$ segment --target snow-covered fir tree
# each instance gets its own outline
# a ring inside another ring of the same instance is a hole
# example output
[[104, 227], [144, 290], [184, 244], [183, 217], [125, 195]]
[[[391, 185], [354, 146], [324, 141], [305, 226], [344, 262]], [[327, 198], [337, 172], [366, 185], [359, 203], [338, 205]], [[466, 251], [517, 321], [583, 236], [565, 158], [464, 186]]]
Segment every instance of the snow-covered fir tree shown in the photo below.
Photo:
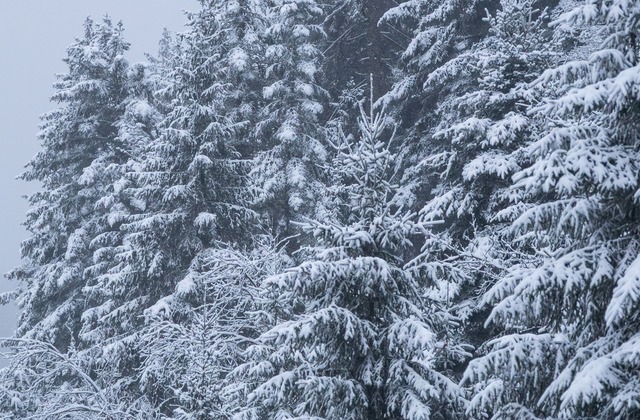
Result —
[[515, 174], [509, 193], [512, 205], [497, 215], [510, 222], [511, 239], [528, 258], [513, 266], [484, 297], [487, 304], [495, 305], [487, 322], [503, 327], [506, 334], [486, 343], [486, 355], [471, 362], [464, 379], [476, 386], [472, 413], [477, 417], [491, 414], [496, 418], [569, 418], [628, 419], [640, 416], [639, 347], [638, 266], [639, 244], [637, 211], [638, 157], [637, 79], [639, 72], [636, 39], [638, 5], [624, 1], [589, 1], [560, 16], [553, 24], [560, 35], [578, 30], [602, 43], [589, 45], [578, 52], [591, 50], [589, 55], [544, 72], [537, 82], [548, 90], [549, 98], [533, 108], [530, 114], [546, 123], [546, 131], [521, 150], [528, 158], [526, 166]]
[[384, 111], [367, 116], [362, 110], [359, 133], [355, 138], [336, 131], [331, 141], [338, 152], [329, 169], [336, 184], [330, 189], [339, 209], [337, 218], [308, 221], [301, 228], [313, 236], [316, 245], [304, 251], [309, 257], [298, 266], [267, 279], [265, 287], [291, 308], [287, 315], [273, 318], [274, 326], [260, 336], [247, 352], [250, 360], [236, 369], [233, 376], [255, 386], [247, 398], [247, 406], [235, 416], [240, 419], [295, 418], [352, 419], [400, 418], [405, 419], [445, 418], [464, 411], [464, 403], [455, 383], [438, 371], [438, 358], [444, 343], [440, 340], [443, 326], [447, 321], [434, 316], [430, 301], [424, 295], [433, 280], [423, 268], [420, 258], [412, 260], [413, 240], [422, 238], [427, 234], [428, 224], [418, 221], [416, 215], [396, 202], [398, 162], [389, 147], [393, 131]]
[[[427, 154], [417, 165], [407, 170], [403, 183], [414, 194], [427, 191], [428, 199], [420, 211], [424, 220], [444, 220], [435, 230], [439, 234], [425, 245], [431, 262], [442, 272], [443, 286], [438, 294], [444, 309], [456, 314], [464, 327], [450, 330], [453, 341], [470, 340], [474, 346], [481, 344], [487, 337], [488, 332], [482, 330], [485, 313], [478, 312], [478, 296], [518, 257], [502, 236], [501, 225], [494, 215], [509, 204], [507, 190], [514, 172], [520, 169], [518, 155], [513, 152], [526, 144], [530, 136], [540, 128], [527, 115], [527, 105], [537, 98], [528, 84], [552, 63], [557, 55], [553, 49], [553, 40], [546, 26], [549, 20], [548, 12], [537, 9], [534, 0], [503, 0], [495, 16], [487, 16], [490, 28], [486, 38], [431, 73], [425, 83], [431, 90], [439, 84], [453, 86], [450, 93], [444, 96], [435, 113], [437, 123], [430, 135], [424, 137], [422, 148]], [[540, 50], [540, 45], [546, 45], [548, 49]]]
[[66, 62], [69, 72], [59, 76], [52, 99], [62, 107], [43, 116], [39, 137], [43, 148], [29, 163], [21, 179], [41, 182], [42, 190], [29, 197], [31, 207], [25, 225], [32, 236], [21, 244], [24, 264], [9, 275], [21, 282], [17, 300], [22, 313], [15, 336], [49, 341], [62, 349], [78, 336], [84, 301], [83, 288], [86, 282], [85, 269], [92, 264], [91, 240], [106, 229], [96, 202], [102, 198], [110, 181], [109, 165], [127, 160], [127, 150], [118, 137], [118, 122], [123, 113], [127, 93], [128, 64], [123, 55], [129, 46], [122, 36], [123, 28], [106, 17], [96, 24], [89, 18], [84, 25], [85, 34], [68, 48]]
[[[165, 56], [173, 68], [159, 71], [158, 107], [166, 112], [157, 128], [158, 136], [149, 140], [140, 152], [142, 156], [126, 175], [122, 193], [134, 208], [121, 222], [122, 242], [112, 258], [112, 265], [104, 277], [103, 291], [110, 298], [94, 312], [104, 343], [104, 352], [121, 378], [118, 385], [134, 396], [138, 393], [138, 368], [142, 362], [141, 345], [138, 335], [144, 326], [144, 311], [175, 291], [176, 285], [183, 279], [196, 256], [212, 247], [247, 244], [259, 217], [248, 207], [254, 194], [246, 182], [248, 160], [243, 158], [236, 147], [246, 141], [239, 133], [244, 122], [235, 119], [242, 113], [238, 108], [236, 87], [231, 78], [240, 62], [240, 41], [247, 43], [238, 33], [251, 36], [248, 28], [238, 28], [232, 14], [242, 14], [245, 10], [232, 3], [203, 2], [200, 12], [190, 14], [189, 30], [177, 36], [177, 45], [164, 46]], [[218, 14], [228, 10], [227, 19]], [[247, 80], [251, 79], [251, 74], [243, 73]], [[152, 399], [159, 395], [146, 395]]]
[[[452, 65], [457, 57], [466, 53], [487, 34], [488, 26], [483, 20], [487, 9], [491, 12], [495, 10], [498, 0], [490, 0], [481, 2], [477, 0], [446, 0], [439, 2], [427, 0], [410, 0], [399, 3], [385, 12], [380, 22], [388, 25], [403, 37], [399, 38], [402, 50], [398, 61], [393, 68], [392, 87], [379, 100], [384, 103], [394, 105], [387, 107], [402, 128], [397, 135], [402, 139], [400, 150], [406, 167], [415, 167], [427, 156], [432, 154], [429, 138], [433, 128], [438, 125], [439, 119], [435, 110], [448, 96], [453, 94], [460, 81], [465, 82], [464, 65]], [[423, 206], [431, 183], [438, 180], [426, 179], [426, 175], [408, 173], [407, 176], [421, 177], [425, 180], [418, 179], [418, 184], [425, 188], [411, 188], [413, 196], [407, 194], [407, 200], [414, 200], [415, 210]], [[445, 77], [439, 80], [430, 76], [439, 69]], [[413, 183], [409, 178], [402, 183]], [[453, 74], [444, 73], [444, 68]]]
[[400, 3], [386, 12], [381, 20], [396, 28], [409, 39], [402, 55], [404, 64], [395, 77], [394, 86], [386, 95], [385, 101], [400, 101], [403, 120], [414, 124], [428, 124], [430, 116], [419, 113], [423, 110], [431, 110], [437, 102], [439, 95], [447, 92], [447, 85], [440, 85], [437, 90], [425, 89], [424, 84], [430, 73], [458, 55], [466, 51], [486, 34], [488, 28], [482, 21], [485, 9], [494, 10], [498, 1], [490, 1], [483, 3], [477, 0], [446, 0], [439, 2], [427, 0], [409, 0]]
[[[84, 27], [84, 35], [76, 40], [67, 50], [68, 73], [60, 75], [52, 99], [62, 107], [43, 116], [39, 137], [43, 148], [29, 163], [22, 179], [40, 182], [41, 191], [29, 197], [31, 207], [25, 225], [32, 235], [22, 245], [23, 265], [10, 273], [9, 277], [20, 281], [16, 294], [21, 313], [12, 347], [13, 360], [3, 372], [8, 394], [12, 396], [10, 405], [3, 408], [4, 414], [21, 416], [43, 407], [60, 406], [62, 400], [53, 401], [72, 387], [65, 377], [63, 367], [46, 372], [42, 366], [52, 365], [35, 357], [26, 357], [32, 343], [63, 355], [73, 353], [78, 355], [77, 368], [88, 374], [96, 361], [82, 352], [89, 346], [81, 337], [83, 312], [92, 304], [85, 288], [93, 282], [95, 239], [113, 230], [106, 211], [98, 202], [112, 193], [112, 187], [120, 175], [118, 168], [129, 159], [131, 151], [128, 144], [119, 135], [118, 125], [132, 94], [131, 87], [134, 83], [129, 65], [123, 55], [130, 46], [123, 38], [123, 27], [106, 17], [97, 23], [87, 18]], [[31, 386], [12, 389], [10, 384], [23, 375], [32, 381]]]
[[85, 274], [89, 277], [84, 290], [86, 297], [86, 308], [82, 316], [81, 339], [88, 344], [101, 344], [110, 333], [101, 329], [109, 322], [104, 318], [104, 310], [112, 297], [109, 290], [116, 258], [123, 244], [124, 232], [121, 228], [122, 224], [141, 211], [140, 203], [130, 192], [131, 180], [128, 175], [139, 169], [143, 160], [143, 154], [149, 143], [159, 135], [159, 126], [162, 119], [162, 108], [152, 95], [158, 87], [154, 67], [144, 64], [134, 64], [129, 73], [129, 95], [123, 104], [123, 113], [116, 124], [118, 131], [117, 138], [127, 149], [126, 158], [118, 163], [110, 163], [100, 171], [112, 173], [111, 184], [105, 187], [95, 207], [101, 210], [104, 225], [109, 228], [94, 237], [91, 242], [91, 249], [93, 253], [93, 264], [86, 269]]
[[279, 0], [271, 3], [267, 11], [268, 27], [264, 31], [265, 48], [265, 83], [263, 94], [265, 106], [259, 113], [259, 120], [255, 128], [257, 140], [265, 146], [254, 160], [255, 164], [252, 174], [252, 181], [260, 190], [256, 206], [266, 217], [275, 237], [287, 240], [288, 251], [294, 251], [298, 246], [295, 236], [299, 231], [290, 222], [322, 211], [321, 196], [322, 184], [316, 167], [326, 159], [326, 151], [320, 140], [323, 131], [320, 117], [326, 110], [327, 92], [321, 85], [321, 66], [322, 54], [318, 44], [326, 37], [322, 27], [324, 15], [323, 8], [314, 0]]

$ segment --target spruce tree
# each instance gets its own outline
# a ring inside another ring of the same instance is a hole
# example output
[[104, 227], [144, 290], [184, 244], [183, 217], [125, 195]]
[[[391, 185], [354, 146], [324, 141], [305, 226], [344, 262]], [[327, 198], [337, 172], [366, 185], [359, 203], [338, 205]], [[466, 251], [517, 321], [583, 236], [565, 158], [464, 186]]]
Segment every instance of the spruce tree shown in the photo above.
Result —
[[214, 249], [250, 249], [253, 232], [260, 231], [258, 215], [249, 208], [255, 192], [247, 183], [249, 161], [240, 151], [246, 149], [251, 102], [243, 105], [240, 91], [257, 77], [252, 49], [260, 46], [254, 42], [253, 16], [240, 4], [202, 1], [202, 10], [189, 15], [189, 30], [178, 35], [174, 44], [166, 38], [157, 71], [158, 85], [150, 109], [162, 116], [162, 121], [155, 126], [123, 181], [121, 194], [131, 206], [131, 211], [124, 214], [120, 223], [121, 241], [111, 258], [112, 264], [104, 275], [100, 290], [109, 298], [93, 311], [94, 328], [102, 339], [103, 354], [120, 378], [116, 385], [135, 398], [145, 396], [158, 406], [165, 395], [147, 387], [140, 396], [138, 368], [144, 363], [145, 351], [138, 337], [154, 325], [145, 325], [145, 311], [175, 292], [176, 287], [187, 274], [195, 258]]
[[[9, 367], [3, 372], [8, 384], [13, 383], [18, 388], [6, 390], [12, 397], [10, 412], [16, 415], [43, 413], [48, 409], [60, 408], [63, 402], [83, 404], [71, 372], [66, 374], [72, 356], [75, 371], [90, 375], [97, 362], [88, 352], [91, 344], [83, 338], [83, 313], [92, 306], [92, 296], [88, 289], [95, 280], [94, 252], [99, 248], [99, 238], [109, 236], [114, 228], [102, 203], [113, 191], [113, 186], [121, 175], [119, 168], [129, 159], [131, 152], [130, 144], [119, 135], [119, 124], [131, 99], [136, 81], [124, 56], [130, 45], [123, 39], [123, 24], [113, 24], [108, 16], [97, 23], [88, 18], [84, 25], [84, 36], [77, 39], [67, 50], [68, 73], [59, 76], [52, 100], [60, 104], [61, 108], [43, 115], [39, 136], [43, 149], [30, 161], [21, 179], [40, 182], [42, 190], [29, 197], [30, 208], [25, 225], [32, 235], [22, 245], [23, 265], [10, 273], [9, 277], [21, 281], [16, 296], [20, 311], [18, 327], [15, 332], [16, 340], [11, 342], [15, 353]], [[28, 385], [11, 379], [23, 376]]]
[[256, 140], [264, 146], [254, 159], [255, 166], [252, 172], [252, 181], [259, 190], [256, 207], [265, 217], [274, 237], [280, 240], [285, 240], [288, 251], [293, 252], [299, 247], [296, 236], [300, 231], [291, 223], [323, 211], [321, 192], [322, 184], [317, 167], [326, 159], [326, 150], [320, 141], [323, 129], [321, 117], [327, 110], [327, 93], [322, 84], [322, 54], [319, 46], [326, 36], [321, 25], [325, 13], [316, 0], [295, 1], [290, 0], [280, 0], [269, 4], [266, 17], [268, 25], [264, 31], [265, 53], [265, 85], [263, 90], [264, 106], [259, 113], [255, 130]]
[[118, 263], [118, 256], [122, 249], [125, 233], [121, 226], [143, 211], [144, 204], [131, 193], [132, 180], [130, 175], [138, 170], [145, 158], [144, 153], [150, 142], [159, 135], [159, 126], [163, 118], [163, 108], [154, 97], [154, 92], [161, 86], [156, 78], [157, 72], [153, 65], [140, 63], [132, 66], [129, 75], [129, 97], [123, 102], [123, 113], [116, 125], [118, 130], [117, 139], [127, 147], [126, 157], [121, 162], [109, 164], [99, 168], [100, 172], [111, 174], [111, 183], [105, 187], [95, 205], [102, 213], [101, 218], [106, 229], [91, 240], [90, 249], [93, 253], [93, 263], [85, 270], [87, 281], [83, 291], [86, 297], [85, 310], [82, 314], [81, 340], [88, 346], [102, 346], [110, 334], [110, 323], [121, 321], [107, 317], [112, 299], [111, 283], [114, 279], [114, 269]]
[[515, 173], [509, 193], [512, 205], [497, 215], [510, 223], [511, 237], [525, 257], [522, 263], [514, 266], [484, 297], [487, 304], [495, 305], [487, 322], [503, 327], [506, 334], [486, 343], [486, 355], [471, 363], [464, 378], [476, 385], [474, 414], [493, 413], [496, 418], [539, 417], [618, 419], [636, 418], [639, 414], [638, 351], [638, 234], [637, 230], [638, 142], [637, 95], [638, 55], [635, 41], [637, 6], [628, 2], [590, 1], [562, 15], [553, 23], [559, 36], [578, 30], [593, 37], [573, 54], [580, 58], [544, 72], [537, 82], [546, 92], [548, 98], [530, 111], [531, 116], [545, 122], [545, 131], [520, 151], [528, 159], [522, 169]]
[[[469, 340], [477, 347], [487, 338], [489, 333], [481, 328], [488, 310], [480, 305], [481, 295], [510, 265], [520, 262], [503, 236], [504, 224], [494, 216], [508, 205], [508, 191], [512, 175], [519, 170], [522, 158], [515, 152], [528, 143], [530, 137], [541, 130], [536, 120], [527, 115], [527, 104], [533, 102], [540, 95], [528, 84], [557, 59], [554, 41], [546, 29], [549, 18], [548, 11], [537, 9], [533, 0], [503, 0], [495, 16], [487, 16], [490, 27], [487, 37], [467, 51], [430, 74], [427, 84], [433, 89], [436, 84], [456, 85], [451, 93], [445, 96], [435, 113], [438, 123], [430, 134], [424, 137], [425, 149], [431, 152], [409, 171], [404, 181], [410, 191], [428, 191], [428, 198], [420, 213], [425, 220], [444, 220], [434, 231], [439, 235], [427, 244], [432, 262], [440, 266], [448, 288], [440, 293], [443, 302], [458, 318], [463, 328], [450, 331], [457, 334], [452, 340]], [[544, 50], [540, 49], [541, 44], [548, 47]], [[457, 365], [458, 375], [462, 365]]]
[[98, 24], [87, 18], [84, 35], [68, 48], [65, 61], [70, 71], [60, 76], [52, 100], [63, 106], [43, 116], [39, 137], [43, 148], [30, 162], [20, 179], [40, 182], [43, 189], [28, 198], [31, 206], [25, 225], [32, 235], [22, 245], [22, 255], [26, 263], [9, 274], [21, 282], [17, 299], [21, 313], [15, 336], [49, 341], [63, 351], [78, 337], [85, 300], [83, 289], [87, 281], [86, 269], [93, 264], [91, 241], [98, 235], [109, 229], [96, 202], [100, 200], [115, 176], [108, 169], [128, 159], [128, 147], [118, 136], [118, 123], [124, 111], [124, 105], [128, 97], [128, 64], [123, 55], [130, 46], [122, 37], [122, 24], [115, 25], [106, 17]]
[[235, 369], [236, 380], [255, 385], [247, 397], [247, 405], [236, 418], [413, 419], [442, 418], [463, 411], [463, 401], [455, 383], [438, 371], [438, 357], [443, 346], [441, 331], [444, 320], [435, 315], [425, 293], [432, 281], [419, 259], [411, 259], [412, 241], [427, 234], [428, 224], [417, 220], [416, 214], [396, 203], [398, 188], [395, 177], [399, 162], [384, 141], [391, 131], [385, 112], [367, 116], [361, 108], [360, 131], [357, 138], [335, 132], [332, 143], [338, 152], [329, 170], [335, 182], [330, 191], [339, 210], [336, 218], [307, 221], [301, 228], [313, 237], [316, 245], [304, 251], [308, 258], [298, 266], [267, 279], [264, 286], [291, 309], [272, 317], [273, 327], [261, 335], [247, 351], [250, 361]]
[[402, 57], [404, 63], [396, 77], [393, 88], [386, 95], [385, 101], [398, 101], [403, 112], [403, 123], [419, 125], [429, 124], [429, 116], [419, 112], [433, 109], [441, 94], [447, 93], [450, 86], [442, 84], [435, 89], [428, 89], [424, 84], [432, 72], [459, 55], [467, 51], [487, 34], [488, 26], [482, 22], [486, 10], [495, 10], [498, 1], [481, 2], [477, 0], [447, 0], [440, 2], [434, 2], [427, 0], [410, 0], [401, 3], [387, 11], [381, 21], [400, 29], [409, 40], [403, 52]]

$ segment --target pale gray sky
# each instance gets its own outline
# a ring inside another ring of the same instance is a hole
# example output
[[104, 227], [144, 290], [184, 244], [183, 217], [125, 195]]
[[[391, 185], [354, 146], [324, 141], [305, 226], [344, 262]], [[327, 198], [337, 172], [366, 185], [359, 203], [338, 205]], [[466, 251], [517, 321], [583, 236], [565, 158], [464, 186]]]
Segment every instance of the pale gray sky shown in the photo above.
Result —
[[[34, 190], [34, 186], [14, 179], [23, 169], [23, 165], [38, 151], [38, 143], [36, 139], [38, 116], [55, 107], [47, 101], [53, 90], [54, 74], [67, 71], [63, 62], [66, 47], [73, 42], [74, 38], [83, 34], [82, 26], [86, 17], [90, 16], [97, 20], [108, 13], [114, 22], [122, 20], [125, 27], [125, 36], [132, 46], [129, 56], [131, 62], [143, 61], [145, 52], [155, 53], [164, 26], [173, 32], [182, 32], [186, 19], [182, 10], [196, 10], [199, 3], [195, 0], [0, 0], [0, 273], [7, 272], [19, 263], [19, 243], [28, 235], [21, 226], [27, 206], [21, 196]], [[0, 306], [0, 336], [10, 336], [15, 325], [16, 308]], [[0, 291], [10, 290], [14, 285], [0, 277]]]

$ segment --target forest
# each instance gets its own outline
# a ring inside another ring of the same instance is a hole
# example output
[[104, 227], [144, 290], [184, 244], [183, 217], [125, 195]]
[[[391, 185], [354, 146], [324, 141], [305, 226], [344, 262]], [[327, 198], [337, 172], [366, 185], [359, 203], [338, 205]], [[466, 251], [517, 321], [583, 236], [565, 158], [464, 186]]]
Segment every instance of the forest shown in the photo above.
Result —
[[21, 313], [13, 337], [2, 339], [9, 365], [0, 370], [0, 417], [8, 419], [322, 420], [573, 419], [640, 419], [640, 1], [622, 0], [199, 0], [199, 10], [185, 13], [185, 30], [174, 34], [165, 31], [157, 51], [140, 64], [128, 61], [124, 25], [107, 16], [87, 22], [65, 53], [66, 72], [55, 78], [54, 109], [40, 118], [39, 150], [19, 177], [36, 185], [24, 223], [30, 235], [21, 245], [22, 263], [6, 275], [14, 290], [0, 295], [0, 303], [16, 302]]

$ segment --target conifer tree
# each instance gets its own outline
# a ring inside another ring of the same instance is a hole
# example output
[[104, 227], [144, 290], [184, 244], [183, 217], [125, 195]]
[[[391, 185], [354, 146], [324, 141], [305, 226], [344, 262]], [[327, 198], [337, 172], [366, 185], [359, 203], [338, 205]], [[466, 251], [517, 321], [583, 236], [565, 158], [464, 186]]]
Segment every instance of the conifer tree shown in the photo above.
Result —
[[21, 282], [17, 299], [21, 312], [16, 337], [47, 340], [64, 351], [71, 341], [77, 340], [81, 325], [80, 319], [85, 303], [84, 287], [88, 279], [85, 270], [93, 264], [91, 242], [96, 236], [109, 229], [96, 202], [100, 200], [115, 176], [109, 169], [128, 159], [128, 147], [118, 136], [118, 123], [124, 112], [124, 105], [129, 95], [128, 74], [129, 65], [123, 55], [130, 46], [122, 37], [122, 24], [115, 25], [107, 17], [95, 24], [90, 18], [84, 23], [85, 34], [68, 48], [66, 62], [70, 70], [59, 77], [52, 100], [62, 105], [60, 109], [44, 114], [39, 135], [43, 149], [29, 162], [27, 171], [20, 176], [24, 180], [41, 182], [42, 190], [28, 198], [31, 206], [25, 224], [32, 236], [22, 244], [23, 265], [9, 274]]
[[506, 334], [486, 343], [486, 355], [472, 362], [464, 378], [475, 385], [473, 415], [493, 414], [495, 418], [540, 417], [615, 419], [635, 418], [639, 415], [638, 351], [638, 259], [639, 247], [637, 226], [638, 146], [637, 92], [638, 54], [635, 39], [637, 28], [637, 6], [629, 2], [590, 1], [560, 16], [554, 24], [560, 36], [578, 29], [603, 43], [599, 46], [592, 42], [574, 53], [581, 58], [544, 72], [537, 82], [547, 90], [547, 99], [531, 110], [532, 116], [546, 122], [546, 130], [521, 151], [529, 158], [521, 170], [515, 173], [509, 193], [512, 205], [497, 215], [510, 223], [511, 238], [528, 256], [527, 261], [513, 267], [484, 297], [487, 304], [495, 305], [487, 322], [503, 327]]
[[255, 128], [257, 140], [265, 146], [256, 157], [251, 179], [260, 190], [256, 204], [258, 210], [265, 215], [274, 236], [280, 240], [287, 239], [288, 250], [292, 252], [299, 246], [294, 237], [299, 231], [290, 223], [322, 211], [321, 182], [316, 168], [326, 158], [326, 152], [320, 140], [322, 136], [322, 114], [326, 111], [327, 93], [321, 82], [322, 53], [319, 46], [325, 36], [322, 26], [324, 11], [315, 0], [279, 0], [272, 3], [266, 11], [268, 25], [264, 31], [265, 53], [265, 85], [263, 91], [264, 105]]
[[498, 1], [490, 1], [482, 4], [477, 0], [447, 0], [440, 2], [434, 2], [427, 0], [411, 0], [400, 3], [387, 11], [381, 21], [401, 29], [402, 33], [410, 38], [402, 56], [404, 63], [392, 89], [386, 95], [385, 101], [398, 101], [401, 105], [403, 120], [408, 124], [429, 125], [428, 115], [419, 112], [433, 109], [441, 94], [447, 93], [450, 86], [442, 84], [436, 89], [428, 89], [424, 84], [431, 73], [452, 59], [465, 52], [486, 35], [488, 27], [482, 21], [484, 10], [495, 10]]
[[[139, 397], [138, 368], [144, 361], [139, 335], [145, 327], [144, 311], [173, 293], [177, 284], [185, 277], [195, 257], [211, 248], [242, 247], [250, 246], [252, 232], [260, 230], [258, 217], [249, 207], [254, 193], [246, 182], [249, 162], [239, 151], [247, 140], [243, 137], [248, 121], [244, 120], [251, 112], [240, 103], [239, 92], [255, 78], [252, 52], [243, 48], [260, 48], [253, 42], [255, 30], [249, 24], [254, 18], [241, 4], [201, 1], [202, 9], [189, 15], [189, 30], [177, 37], [178, 44], [174, 46], [166, 39], [163, 56], [170, 69], [158, 68], [158, 89], [150, 110], [164, 117], [139, 152], [139, 157], [124, 178], [121, 193], [131, 205], [131, 211], [125, 214], [120, 222], [121, 242], [111, 258], [112, 264], [103, 277], [100, 289], [108, 298], [91, 313], [97, 337], [101, 337], [104, 356], [121, 378], [116, 385], [134, 397]], [[157, 395], [147, 395], [153, 402]], [[238, 20], [246, 17], [245, 25]]]
[[438, 371], [438, 355], [444, 344], [440, 341], [442, 324], [448, 322], [433, 313], [424, 293], [432, 280], [418, 259], [411, 259], [411, 240], [425, 236], [429, 224], [417, 221], [416, 215], [396, 202], [398, 187], [394, 182], [399, 163], [383, 137], [390, 133], [385, 111], [367, 116], [361, 108], [359, 138], [347, 137], [338, 132], [333, 139], [337, 154], [330, 168], [335, 184], [330, 190], [340, 211], [336, 218], [308, 221], [302, 225], [303, 230], [312, 235], [317, 245], [304, 252], [310, 256], [298, 266], [267, 279], [264, 285], [291, 309], [272, 318], [274, 326], [261, 335], [247, 351], [250, 360], [236, 369], [234, 374], [238, 381], [255, 385], [247, 397], [247, 406], [235, 417], [257, 419], [280, 418], [367, 419], [397, 418], [408, 419], [445, 418], [463, 410], [463, 400], [454, 383]]
[[527, 105], [540, 95], [528, 84], [556, 59], [555, 43], [546, 27], [550, 17], [547, 10], [538, 10], [533, 0], [503, 0], [495, 16], [486, 16], [491, 28], [486, 38], [430, 74], [427, 83], [433, 89], [436, 84], [456, 85], [450, 94], [444, 97], [436, 112], [438, 123], [431, 134], [424, 137], [425, 149], [431, 151], [419, 164], [407, 171], [404, 182], [410, 191], [429, 191], [429, 197], [420, 213], [425, 220], [444, 220], [434, 231], [440, 234], [425, 245], [430, 251], [430, 259], [442, 269], [448, 289], [442, 291], [443, 305], [450, 307], [463, 323], [464, 330], [456, 330], [477, 346], [488, 337], [481, 327], [484, 308], [478, 308], [480, 290], [486, 290], [498, 276], [519, 260], [507, 241], [503, 241], [503, 225], [494, 215], [509, 205], [507, 191], [513, 174], [520, 169], [521, 158], [514, 152], [528, 143], [530, 137], [542, 129], [527, 114]]
[[[432, 155], [432, 145], [429, 140], [430, 135], [439, 122], [435, 109], [457, 89], [459, 80], [465, 84], [464, 66], [451, 66], [457, 57], [466, 53], [487, 34], [488, 27], [482, 19], [485, 15], [485, 10], [494, 11], [499, 0], [448, 0], [437, 2], [426, 0], [408, 0], [390, 8], [380, 20], [394, 29], [402, 36], [402, 52], [393, 71], [393, 86], [380, 98], [381, 102], [391, 105], [390, 109], [402, 129], [397, 133], [403, 142], [400, 148], [406, 167], [416, 167], [423, 158]], [[402, 181], [408, 187], [407, 202], [413, 201], [414, 209], [419, 209], [426, 203], [422, 197], [428, 196], [430, 185], [437, 182], [426, 175], [411, 171], [405, 175], [411, 178]], [[443, 67], [452, 72], [440, 80], [430, 76], [438, 71], [443, 76]], [[413, 183], [417, 179], [425, 182]]]
[[129, 334], [134, 334], [139, 323], [135, 317], [127, 317], [122, 309], [117, 307], [121, 285], [118, 285], [120, 264], [126, 245], [127, 231], [122, 227], [145, 211], [146, 203], [134, 194], [135, 179], [134, 174], [141, 170], [147, 158], [146, 153], [150, 145], [160, 134], [160, 126], [169, 108], [160, 93], [167, 88], [166, 67], [175, 57], [175, 50], [167, 43], [169, 36], [166, 32], [161, 44], [159, 59], [150, 57], [150, 63], [138, 63], [132, 66], [129, 72], [129, 96], [123, 104], [123, 113], [117, 124], [119, 142], [127, 146], [126, 159], [102, 169], [111, 173], [111, 184], [104, 189], [102, 197], [96, 202], [96, 207], [101, 209], [103, 222], [108, 228], [92, 240], [90, 245], [93, 253], [93, 264], [85, 270], [89, 280], [83, 291], [86, 297], [85, 310], [81, 315], [82, 327], [80, 334], [82, 345], [75, 357], [84, 359], [86, 363], [83, 367], [97, 381], [103, 386], [103, 391], [128, 407], [127, 412], [131, 414], [150, 413], [154, 410], [147, 399], [135, 388], [135, 370], [125, 370], [120, 355], [125, 351], [132, 355], [136, 354], [134, 345], [121, 339]]
[[[68, 364], [72, 354], [75, 372], [91, 375], [100, 362], [90, 350], [90, 343], [83, 338], [83, 313], [93, 305], [89, 288], [96, 281], [94, 253], [100, 248], [100, 238], [109, 237], [115, 230], [104, 203], [113, 193], [113, 189], [121, 175], [120, 167], [131, 157], [132, 149], [128, 141], [119, 135], [119, 124], [132, 100], [133, 88], [137, 81], [123, 55], [130, 46], [123, 38], [123, 24], [113, 24], [108, 16], [100, 22], [85, 21], [83, 37], [77, 39], [67, 50], [68, 73], [59, 76], [52, 99], [62, 107], [44, 115], [39, 136], [43, 148], [29, 163], [21, 179], [40, 182], [42, 190], [29, 197], [31, 207], [25, 224], [32, 236], [22, 244], [24, 264], [10, 273], [9, 277], [20, 281], [17, 300], [21, 311], [10, 365], [3, 373], [9, 385], [6, 391], [13, 396], [10, 411], [14, 415], [39, 415], [82, 400], [80, 388], [88, 383], [81, 378], [79, 389]], [[22, 376], [28, 384], [12, 381]]]
[[159, 135], [159, 126], [162, 120], [163, 109], [153, 94], [160, 86], [154, 66], [140, 63], [133, 66], [129, 73], [129, 96], [123, 104], [123, 114], [117, 123], [118, 139], [128, 149], [124, 160], [117, 163], [110, 163], [98, 169], [102, 173], [110, 173], [111, 184], [105, 186], [100, 197], [96, 203], [96, 208], [100, 209], [104, 231], [96, 235], [90, 243], [90, 249], [93, 253], [93, 262], [85, 271], [87, 283], [83, 291], [86, 297], [85, 310], [82, 314], [82, 328], [80, 337], [87, 346], [101, 346], [110, 334], [110, 322], [121, 322], [116, 319], [104, 318], [112, 301], [113, 296], [110, 289], [118, 254], [121, 252], [125, 235], [122, 225], [144, 209], [142, 202], [130, 193], [132, 182], [130, 174], [139, 170], [145, 157], [144, 152], [151, 141]]

